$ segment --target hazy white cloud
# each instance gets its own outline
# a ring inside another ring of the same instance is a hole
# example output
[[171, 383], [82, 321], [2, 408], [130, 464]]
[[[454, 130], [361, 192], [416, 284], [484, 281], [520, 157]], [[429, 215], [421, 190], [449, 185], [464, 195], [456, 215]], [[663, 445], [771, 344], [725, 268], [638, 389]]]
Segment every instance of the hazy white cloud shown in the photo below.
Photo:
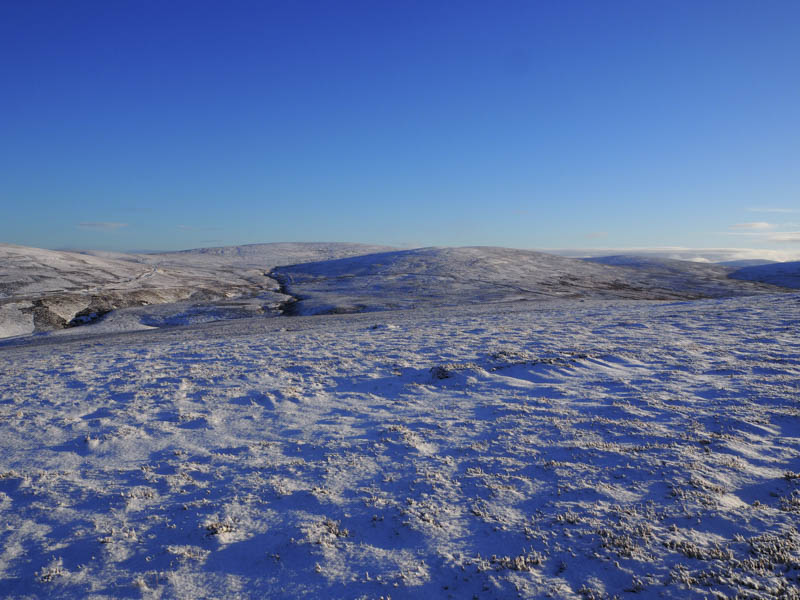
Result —
[[750, 222], [746, 223], [742, 223], [729, 226], [732, 229], [757, 230], [765, 230], [770, 229], [775, 226], [767, 222]]
[[773, 232], [768, 234], [767, 237], [768, 240], [776, 242], [795, 243], [800, 243], [800, 231], [794, 231], [792, 232]]
[[[800, 260], [800, 251], [750, 248], [700, 248], [678, 247], [642, 247], [610, 248], [537, 249], [541, 251], [569, 257], [578, 258], [627, 254], [701, 262], [717, 262], [752, 259], [763, 259], [779, 261], [791, 261]], [[791, 242], [800, 240], [787, 239], [774, 241], [780, 241]], [[800, 232], [794, 232], [787, 235], [794, 235], [800, 237]], [[776, 233], [768, 235], [786, 235]]]
[[113, 222], [82, 222], [77, 225], [77, 227], [85, 229], [99, 230], [104, 231], [112, 231], [129, 226], [127, 223]]
[[752, 207], [747, 210], [751, 212], [774, 213], [800, 213], [800, 209], [794, 208], [768, 207]]
[[[773, 231], [776, 226], [766, 223], [744, 223], [730, 227], [736, 231], [724, 232], [725, 234], [735, 236], [748, 236], [752, 241], [760, 240], [764, 242], [779, 243], [800, 243], [800, 231]], [[796, 226], [796, 224], [784, 224], [783, 227], [788, 227]]]

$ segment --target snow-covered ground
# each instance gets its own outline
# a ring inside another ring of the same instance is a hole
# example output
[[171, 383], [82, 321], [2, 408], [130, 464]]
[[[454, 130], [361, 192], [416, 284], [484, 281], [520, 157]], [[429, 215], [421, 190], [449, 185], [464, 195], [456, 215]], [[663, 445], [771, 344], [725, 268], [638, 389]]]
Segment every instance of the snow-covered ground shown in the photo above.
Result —
[[0, 596], [19, 598], [548, 598], [800, 598], [800, 297], [799, 293], [676, 302], [601, 300], [473, 304], [454, 307], [305, 317], [251, 318], [120, 334], [76, 327], [73, 334], [14, 339], [0, 345]]

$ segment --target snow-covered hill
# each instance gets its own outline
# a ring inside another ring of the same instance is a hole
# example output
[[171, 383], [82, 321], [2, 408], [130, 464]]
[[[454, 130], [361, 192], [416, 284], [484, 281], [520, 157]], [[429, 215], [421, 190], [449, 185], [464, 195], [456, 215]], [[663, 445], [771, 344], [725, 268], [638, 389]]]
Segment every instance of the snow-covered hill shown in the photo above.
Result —
[[661, 259], [618, 257], [607, 259], [612, 266], [600, 264], [604, 259], [579, 260], [532, 251], [487, 247], [429, 248], [391, 252], [277, 268], [272, 273], [283, 285], [286, 292], [300, 298], [295, 311], [305, 314], [405, 308], [423, 306], [468, 304], [529, 299], [592, 298], [679, 299], [727, 296], [777, 291], [774, 287], [731, 280], [727, 276], [729, 269], [711, 265]]
[[[708, 296], [716, 296], [715, 288], [721, 291], [728, 290], [735, 294], [737, 283], [732, 280], [766, 284], [786, 289], [795, 289], [800, 287], [800, 262], [748, 261], [736, 261], [716, 264], [632, 255], [617, 255], [613, 256], [589, 258], [584, 260], [610, 265], [630, 267], [637, 269], [656, 287], [672, 280], [670, 284], [677, 289], [688, 288], [709, 291]], [[740, 266], [749, 262], [750, 266]]]
[[276, 243], [153, 254], [130, 254], [55, 251], [0, 245], [0, 338], [96, 322], [96, 331], [114, 331], [189, 324], [258, 315], [274, 316], [289, 308], [294, 315], [510, 301], [576, 298], [682, 299], [744, 295], [778, 290], [763, 283], [728, 278], [731, 268], [691, 262], [639, 257], [608, 257], [583, 261], [532, 251], [485, 247], [433, 248], [400, 251], [377, 246], [327, 243]]
[[300, 242], [296, 243], [269, 243], [234, 246], [203, 248], [146, 255], [147, 259], [160, 263], [218, 266], [241, 265], [256, 267], [267, 270], [279, 266], [318, 261], [330, 260], [379, 252], [396, 250], [392, 247], [350, 243]]
[[152, 269], [142, 266], [135, 257], [111, 258], [79, 253], [48, 250], [37, 248], [0, 244], [0, 299], [30, 295], [61, 292], [88, 292], [101, 286], [123, 286], [151, 274]]
[[56, 329], [91, 320], [112, 310], [130, 309], [122, 315], [115, 315], [106, 328], [140, 328], [161, 324], [179, 324], [258, 314], [272, 314], [288, 298], [280, 293], [277, 283], [267, 275], [272, 267], [311, 260], [326, 260], [387, 249], [377, 246], [326, 243], [292, 244], [275, 243], [221, 248], [206, 248], [181, 252], [143, 255], [102, 252], [66, 252], [0, 244], [0, 338]]
[[735, 271], [729, 276], [742, 280], [760, 282], [789, 288], [800, 289], [800, 261], [776, 263], [746, 267]]
[[725, 277], [732, 269], [718, 263], [713, 263], [675, 259], [646, 255], [623, 254], [585, 258], [585, 261], [615, 266], [622, 266], [655, 271], [661, 273], [667, 273], [716, 278]]

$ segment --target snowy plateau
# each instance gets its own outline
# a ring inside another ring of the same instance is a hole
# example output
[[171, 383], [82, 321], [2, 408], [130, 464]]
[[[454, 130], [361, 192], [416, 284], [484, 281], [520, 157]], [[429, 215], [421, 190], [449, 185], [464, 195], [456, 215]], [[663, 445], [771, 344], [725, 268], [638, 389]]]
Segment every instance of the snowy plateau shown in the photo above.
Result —
[[0, 244], [0, 598], [331, 598], [800, 599], [800, 264], [716, 265], [627, 255], [583, 260], [504, 248], [429, 248], [406, 250], [350, 244], [264, 244], [157, 254], [73, 253]]

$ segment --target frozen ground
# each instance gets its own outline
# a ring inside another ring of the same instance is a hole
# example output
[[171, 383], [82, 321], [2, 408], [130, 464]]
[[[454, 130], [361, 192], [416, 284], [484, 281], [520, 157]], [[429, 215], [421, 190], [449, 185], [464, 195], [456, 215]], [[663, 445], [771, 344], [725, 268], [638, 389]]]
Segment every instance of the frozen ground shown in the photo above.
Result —
[[419, 598], [800, 598], [800, 297], [798, 293], [683, 302], [584, 301], [518, 302], [360, 314], [244, 319], [121, 334], [95, 334], [93, 325], [67, 336], [23, 338], [0, 344], [0, 595], [17, 598]]

